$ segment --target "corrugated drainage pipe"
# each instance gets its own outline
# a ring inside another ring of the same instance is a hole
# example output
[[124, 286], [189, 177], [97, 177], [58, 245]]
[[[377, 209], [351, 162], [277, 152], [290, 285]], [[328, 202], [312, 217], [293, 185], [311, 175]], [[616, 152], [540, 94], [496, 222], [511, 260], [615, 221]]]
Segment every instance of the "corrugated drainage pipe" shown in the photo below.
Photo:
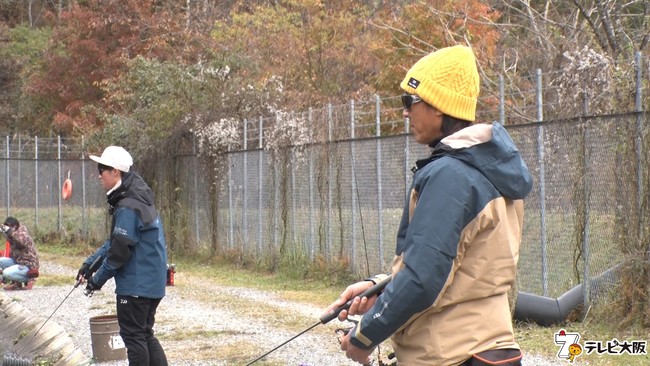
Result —
[[514, 318], [523, 321], [532, 321], [543, 326], [548, 326], [563, 322], [571, 311], [579, 305], [583, 303], [583, 295], [582, 284], [576, 286], [558, 298], [557, 299], [545, 297], [519, 291], [516, 303]]
[[[583, 284], [579, 284], [556, 299], [532, 294], [520, 291], [517, 298], [514, 315], [514, 319], [522, 321], [533, 321], [538, 324], [544, 326], [549, 326], [563, 322], [572, 310], [583, 303], [584, 297]], [[592, 299], [603, 293], [617, 280], [619, 275], [618, 271], [621, 267], [621, 264], [616, 266], [593, 278], [590, 282], [590, 293]]]

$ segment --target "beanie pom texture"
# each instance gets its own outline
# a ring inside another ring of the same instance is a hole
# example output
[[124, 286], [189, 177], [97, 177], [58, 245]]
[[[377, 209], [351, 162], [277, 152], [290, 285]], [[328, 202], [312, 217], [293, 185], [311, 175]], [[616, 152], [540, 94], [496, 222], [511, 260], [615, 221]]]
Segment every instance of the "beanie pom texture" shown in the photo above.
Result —
[[450, 116], [472, 122], [476, 121], [476, 109], [480, 87], [479, 86], [480, 81], [475, 57], [470, 47], [458, 45], [441, 49], [425, 56], [415, 63], [407, 73], [400, 86], [405, 92], [417, 95], [430, 105]]

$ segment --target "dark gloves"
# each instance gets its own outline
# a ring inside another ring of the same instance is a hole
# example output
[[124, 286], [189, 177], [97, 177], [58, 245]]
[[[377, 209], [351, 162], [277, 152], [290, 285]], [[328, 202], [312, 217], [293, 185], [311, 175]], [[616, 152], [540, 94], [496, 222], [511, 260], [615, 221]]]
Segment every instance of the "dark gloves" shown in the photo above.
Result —
[[[97, 270], [101, 267], [102, 263], [102, 256], [97, 256], [92, 264], [83, 263], [77, 274], [75, 283], [74, 287], [76, 288], [83, 280], [89, 280]], [[85, 294], [88, 295], [88, 293]], [[87, 289], [88, 291], [88, 286]]]
[[99, 285], [94, 282], [93, 277], [90, 277], [87, 281], [86, 290], [85, 288], [84, 294], [87, 296], [92, 296], [93, 292], [96, 291], [100, 290], [102, 286]]
[[79, 270], [76, 277], [77, 281], [80, 277], [83, 277], [85, 280], [88, 274], [88, 270], [90, 267], [90, 265], [85, 263], [84, 263]]

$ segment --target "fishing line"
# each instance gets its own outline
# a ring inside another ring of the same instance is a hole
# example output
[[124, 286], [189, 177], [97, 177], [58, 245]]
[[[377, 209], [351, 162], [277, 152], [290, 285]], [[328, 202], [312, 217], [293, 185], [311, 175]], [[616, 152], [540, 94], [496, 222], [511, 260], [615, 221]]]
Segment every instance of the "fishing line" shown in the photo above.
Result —
[[[352, 161], [353, 168], [352, 169], [352, 173], [354, 181], [357, 198], [357, 205], [359, 208], [360, 222], [362, 230], [362, 237], [366, 262], [367, 276], [372, 277], [370, 270], [368, 251], [366, 239], [365, 234], [365, 227], [363, 217], [362, 208], [360, 203], [361, 201], [358, 184], [354, 167], [354, 163], [355, 161], [352, 152], [352, 141], [350, 147], [350, 154]], [[381, 356], [381, 350], [379, 346], [377, 348], [377, 356], [380, 360]]]
[[[77, 287], [78, 287], [81, 282], [78, 278], [74, 284], [72, 289], [70, 291], [50, 315], [41, 325], [28, 341], [23, 345], [21, 349], [16, 355], [15, 359], [10, 358], [9, 361], [20, 361], [19, 356], [24, 352], [26, 348], [33, 340], [46, 324], [63, 304]], [[102, 257], [98, 256], [88, 268], [86, 274], [84, 274], [84, 278], [88, 279], [98, 268], [101, 264]], [[6, 355], [5, 360], [9, 358]]]
[[54, 310], [51, 314], [32, 336], [29, 340], [29, 341], [25, 343], [21, 349], [16, 355], [17, 357], [21, 355], [22, 353], [26, 348], [33, 340], [40, 331], [50, 319], [63, 304], [71, 294], [76, 288], [79, 285], [75, 286], [74, 286], [61, 302]]
[[350, 154], [352, 161], [352, 176], [354, 181], [356, 194], [357, 198], [357, 206], [359, 209], [360, 222], [362, 230], [362, 238], [363, 242], [367, 273], [368, 276], [371, 276], [367, 245], [365, 235], [365, 229], [363, 217], [362, 208], [360, 202], [360, 197], [357, 179], [356, 180], [356, 175], [354, 165], [355, 165], [355, 161], [352, 149], [353, 141], [350, 144]]
[[[245, 366], [249, 366], [253, 364], [276, 350], [298, 337], [303, 334], [321, 324], [326, 324], [337, 317], [341, 311], [349, 309], [354, 299], [354, 298], [323, 315], [319, 319], [319, 321], [296, 335], [250, 362]], [[393, 277], [389, 276], [388, 277], [368, 289], [356, 297], [370, 297], [379, 294], [390, 281]]]

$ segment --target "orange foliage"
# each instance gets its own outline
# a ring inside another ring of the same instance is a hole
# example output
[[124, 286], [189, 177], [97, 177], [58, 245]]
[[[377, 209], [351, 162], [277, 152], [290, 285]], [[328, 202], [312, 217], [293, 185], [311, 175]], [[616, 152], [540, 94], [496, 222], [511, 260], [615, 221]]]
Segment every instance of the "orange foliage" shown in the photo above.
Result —
[[24, 90], [31, 96], [45, 99], [50, 110], [43, 112], [40, 118], [52, 120], [53, 132], [66, 135], [83, 133], [102, 126], [96, 115], [87, 111], [101, 104], [104, 96], [100, 84], [125, 72], [127, 60], [139, 55], [163, 61], [168, 60], [184, 63], [196, 62], [203, 54], [203, 38], [185, 29], [185, 20], [179, 15], [156, 9], [153, 1], [131, 0], [90, 0], [82, 4], [73, 3], [68, 11], [62, 12], [59, 25], [55, 29], [40, 70], [32, 75]]
[[251, 80], [262, 81], [275, 75], [283, 78], [287, 100], [293, 101], [292, 108], [303, 108], [331, 98], [345, 98], [365, 86], [367, 77], [375, 71], [376, 61], [366, 49], [372, 34], [364, 20], [368, 14], [367, 8], [357, 1], [286, 0], [273, 5], [253, 5], [244, 1], [230, 19], [217, 22], [213, 36], [224, 52], [241, 57], [242, 73], [249, 73]]
[[479, 64], [494, 56], [501, 33], [494, 24], [501, 15], [498, 11], [494, 10], [486, 3], [476, 0], [435, 0], [414, 2], [403, 7], [385, 8], [371, 21], [382, 32], [380, 37], [370, 46], [373, 52], [381, 61], [384, 66], [375, 79], [377, 89], [395, 92], [407, 69], [421, 57], [440, 48], [457, 44], [466, 44], [474, 48]]

